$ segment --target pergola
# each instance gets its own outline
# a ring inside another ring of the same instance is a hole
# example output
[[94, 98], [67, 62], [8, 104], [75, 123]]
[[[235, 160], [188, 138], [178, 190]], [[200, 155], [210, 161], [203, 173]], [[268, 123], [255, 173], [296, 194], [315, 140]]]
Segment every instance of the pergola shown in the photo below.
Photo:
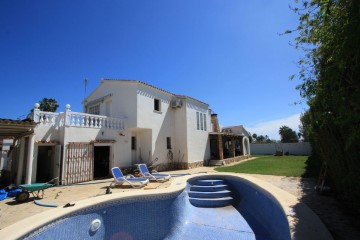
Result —
[[243, 151], [242, 140], [244, 136], [243, 135], [225, 132], [211, 132], [210, 134], [209, 132], [210, 140], [211, 159], [216, 159], [220, 160], [228, 158], [230, 158], [241, 155]]
[[[36, 127], [37, 123], [30, 119], [20, 120], [4, 119], [0, 119], [0, 138], [5, 139], [5, 138], [14, 139], [14, 146], [18, 140], [18, 146], [20, 151], [18, 156], [14, 157], [11, 168], [11, 175], [16, 176], [16, 183], [19, 184], [21, 183], [24, 169], [26, 171], [25, 180], [26, 183], [31, 183], [31, 173], [33, 158], [32, 159], [34, 148], [34, 128]], [[24, 148], [27, 146], [27, 149]], [[13, 180], [11, 176], [11, 180]]]
[[37, 123], [36, 123], [32, 120], [29, 119], [21, 120], [1, 119], [0, 120], [0, 137], [4, 138], [8, 137], [9, 138], [13, 138], [18, 139], [20, 138], [29, 136], [34, 133], [34, 129]]

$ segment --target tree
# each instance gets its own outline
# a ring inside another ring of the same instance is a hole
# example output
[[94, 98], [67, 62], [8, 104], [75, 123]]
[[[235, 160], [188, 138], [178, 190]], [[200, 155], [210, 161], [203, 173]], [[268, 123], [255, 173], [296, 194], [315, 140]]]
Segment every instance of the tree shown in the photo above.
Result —
[[[258, 135], [255, 133], [253, 134], [252, 135], [252, 139], [255, 140], [256, 143], [268, 143], [277, 142], [274, 140], [269, 139], [268, 135], [262, 136], [264, 135]], [[251, 135], [250, 132], [249, 134]]]
[[297, 133], [290, 128], [291, 127], [285, 126], [281, 126], [279, 130], [279, 133], [281, 137], [281, 142], [286, 143], [298, 142], [299, 141]]
[[328, 173], [339, 198], [343, 199], [356, 213], [360, 213], [360, 185], [355, 183], [360, 182], [360, 99], [360, 0], [307, 0], [299, 1], [295, 0], [300, 6], [292, 8], [299, 16], [299, 25], [295, 31], [286, 31], [285, 33], [297, 32], [295, 40], [295, 48], [303, 50], [304, 56], [298, 62], [300, 68], [299, 75], [301, 83], [297, 88], [303, 98], [308, 102], [309, 108], [308, 124], [309, 136], [313, 151], [322, 161], [326, 161], [329, 169]]
[[299, 138], [302, 137], [302, 140], [305, 142], [309, 142], [310, 140], [312, 128], [311, 130], [311, 116], [309, 110], [301, 114], [300, 118], [299, 133]]
[[55, 99], [51, 98], [43, 98], [40, 102], [40, 106], [39, 108], [41, 111], [54, 112], [56, 111], [59, 106], [59, 105]]

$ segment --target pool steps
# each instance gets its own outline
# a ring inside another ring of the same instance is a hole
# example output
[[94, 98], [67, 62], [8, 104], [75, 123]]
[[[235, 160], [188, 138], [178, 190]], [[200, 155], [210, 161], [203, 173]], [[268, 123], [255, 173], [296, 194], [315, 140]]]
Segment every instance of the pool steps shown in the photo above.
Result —
[[188, 191], [189, 199], [191, 204], [197, 207], [204, 207], [211, 208], [220, 207], [224, 207], [232, 204], [233, 200], [231, 196], [231, 192], [228, 188], [228, 186], [224, 180], [197, 180], [190, 186], [190, 190]]

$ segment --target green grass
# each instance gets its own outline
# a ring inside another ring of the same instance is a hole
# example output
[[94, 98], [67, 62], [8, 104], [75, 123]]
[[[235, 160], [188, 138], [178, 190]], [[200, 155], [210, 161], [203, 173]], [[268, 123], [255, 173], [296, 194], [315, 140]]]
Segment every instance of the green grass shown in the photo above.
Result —
[[300, 177], [304, 175], [306, 170], [307, 164], [308, 156], [280, 156], [264, 155], [259, 156], [253, 156], [257, 159], [247, 161], [233, 166], [215, 168], [216, 171], [223, 172], [247, 173], [254, 174], [272, 175], [294, 177]]

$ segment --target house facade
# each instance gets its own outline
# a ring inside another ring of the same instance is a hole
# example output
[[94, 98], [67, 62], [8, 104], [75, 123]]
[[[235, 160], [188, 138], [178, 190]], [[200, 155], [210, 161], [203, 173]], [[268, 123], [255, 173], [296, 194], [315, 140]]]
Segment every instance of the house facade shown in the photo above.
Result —
[[109, 177], [111, 167], [117, 166], [125, 168], [140, 163], [156, 166], [158, 170], [187, 169], [202, 166], [211, 159], [210, 138], [214, 128], [211, 118], [212, 113], [208, 104], [187, 96], [177, 95], [164, 90], [139, 81], [103, 79], [98, 87], [83, 100], [83, 113], [71, 112], [71, 106], [67, 105], [64, 112], [56, 113], [40, 111], [37, 103], [33, 112], [33, 121], [37, 124], [32, 135], [26, 137], [25, 146], [14, 144], [17, 152], [24, 151], [28, 153], [26, 157], [17, 158], [16, 179], [17, 184], [23, 183], [44, 182], [57, 177], [62, 185]]

